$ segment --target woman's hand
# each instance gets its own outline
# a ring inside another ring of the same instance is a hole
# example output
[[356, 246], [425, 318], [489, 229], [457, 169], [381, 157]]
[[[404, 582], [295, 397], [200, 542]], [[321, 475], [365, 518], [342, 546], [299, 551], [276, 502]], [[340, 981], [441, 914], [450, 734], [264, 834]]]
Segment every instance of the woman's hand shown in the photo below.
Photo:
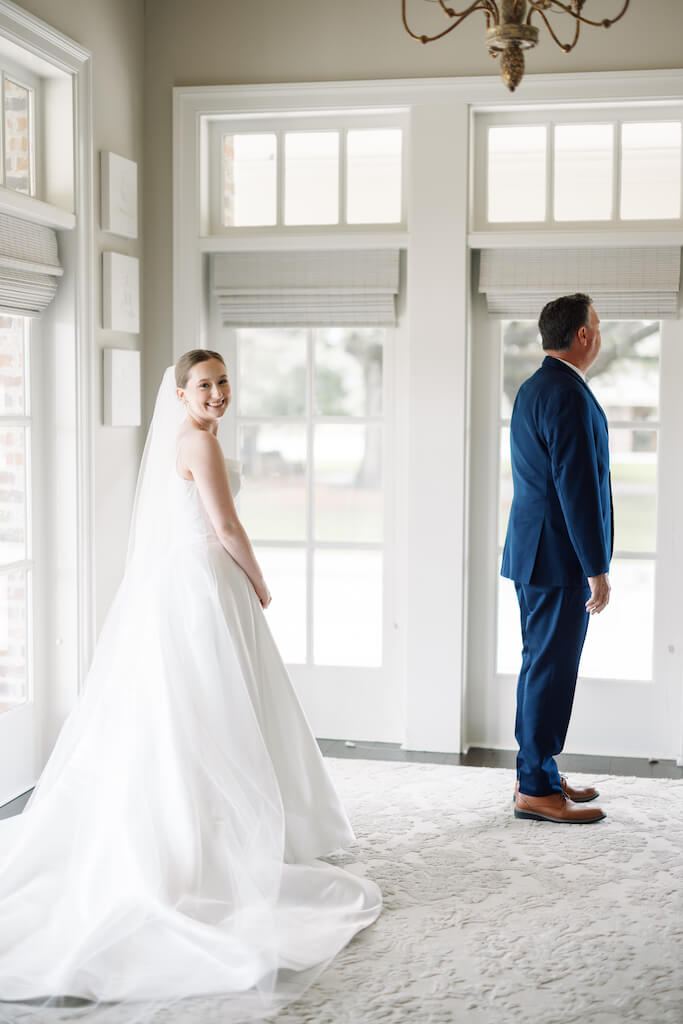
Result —
[[254, 583], [254, 589], [261, 604], [264, 609], [268, 607], [271, 602], [272, 598], [265, 581], [261, 578], [258, 583]]

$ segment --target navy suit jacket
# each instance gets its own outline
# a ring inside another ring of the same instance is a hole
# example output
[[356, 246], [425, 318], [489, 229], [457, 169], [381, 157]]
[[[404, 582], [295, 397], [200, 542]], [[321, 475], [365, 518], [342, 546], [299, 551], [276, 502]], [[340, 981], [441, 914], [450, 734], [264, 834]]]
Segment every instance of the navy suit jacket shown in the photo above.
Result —
[[511, 417], [511, 458], [514, 492], [502, 562], [502, 575], [518, 582], [550, 587], [579, 586], [586, 583], [586, 578], [608, 572], [613, 546], [613, 518], [609, 463], [607, 417], [590, 389], [574, 370], [557, 358], [547, 356], [540, 367], [519, 389]]

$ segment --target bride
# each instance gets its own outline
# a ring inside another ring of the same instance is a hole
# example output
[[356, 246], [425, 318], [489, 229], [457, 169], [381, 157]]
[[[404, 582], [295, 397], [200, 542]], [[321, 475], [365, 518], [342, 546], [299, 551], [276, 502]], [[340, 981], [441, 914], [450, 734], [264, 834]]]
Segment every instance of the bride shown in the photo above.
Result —
[[7, 1004], [71, 996], [96, 1003], [164, 1003], [192, 996], [221, 996], [221, 1021], [246, 1020], [272, 1012], [299, 995], [351, 938], [378, 917], [382, 899], [375, 883], [317, 859], [354, 841], [353, 833], [262, 615], [271, 598], [232, 499], [240, 483], [234, 464], [224, 461], [216, 432], [231, 398], [223, 357], [209, 350], [192, 350], [164, 373], [139, 476], [126, 572], [102, 632], [84, 690], [22, 815], [0, 822], [0, 1001], [0, 1020]]

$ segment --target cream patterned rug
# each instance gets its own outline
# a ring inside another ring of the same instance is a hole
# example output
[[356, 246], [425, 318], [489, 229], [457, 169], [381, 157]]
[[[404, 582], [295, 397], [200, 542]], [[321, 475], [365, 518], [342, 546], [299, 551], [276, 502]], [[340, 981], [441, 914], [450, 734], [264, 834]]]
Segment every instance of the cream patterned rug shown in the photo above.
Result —
[[[384, 893], [385, 909], [377, 922], [354, 939], [300, 1000], [272, 1019], [279, 1024], [621, 1024], [681, 1024], [683, 1020], [683, 781], [606, 777], [596, 779], [607, 819], [594, 825], [574, 826], [515, 820], [512, 809], [513, 771], [329, 758], [327, 762], [359, 837], [354, 849], [329, 859], [376, 880]], [[221, 999], [196, 1000], [178, 1004], [153, 1018], [154, 1024], [222, 1024]], [[33, 1024], [34, 1015], [16, 1011], [0, 1020]], [[119, 1005], [114, 1024], [131, 1024], [130, 1009]], [[57, 1011], [44, 1018], [51, 1024], [73, 1018]]]
[[596, 778], [606, 819], [594, 825], [572, 826], [516, 820], [512, 811], [513, 772], [506, 770], [332, 759], [329, 765], [356, 831], [360, 845], [337, 861], [368, 873], [383, 889], [386, 905], [380, 920], [354, 940], [302, 999], [277, 1017], [278, 1024], [572, 1024], [680, 1024], [683, 1020], [683, 781], [608, 777]]

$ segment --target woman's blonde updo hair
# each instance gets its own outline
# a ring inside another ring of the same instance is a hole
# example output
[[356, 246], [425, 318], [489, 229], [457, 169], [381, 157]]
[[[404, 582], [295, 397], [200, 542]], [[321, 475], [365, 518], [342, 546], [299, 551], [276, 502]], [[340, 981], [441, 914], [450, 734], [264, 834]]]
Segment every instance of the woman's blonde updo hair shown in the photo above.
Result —
[[193, 349], [183, 354], [178, 360], [175, 365], [175, 377], [177, 387], [184, 389], [186, 387], [190, 372], [193, 367], [199, 363], [214, 359], [225, 365], [225, 361], [222, 355], [218, 352], [206, 349]]

